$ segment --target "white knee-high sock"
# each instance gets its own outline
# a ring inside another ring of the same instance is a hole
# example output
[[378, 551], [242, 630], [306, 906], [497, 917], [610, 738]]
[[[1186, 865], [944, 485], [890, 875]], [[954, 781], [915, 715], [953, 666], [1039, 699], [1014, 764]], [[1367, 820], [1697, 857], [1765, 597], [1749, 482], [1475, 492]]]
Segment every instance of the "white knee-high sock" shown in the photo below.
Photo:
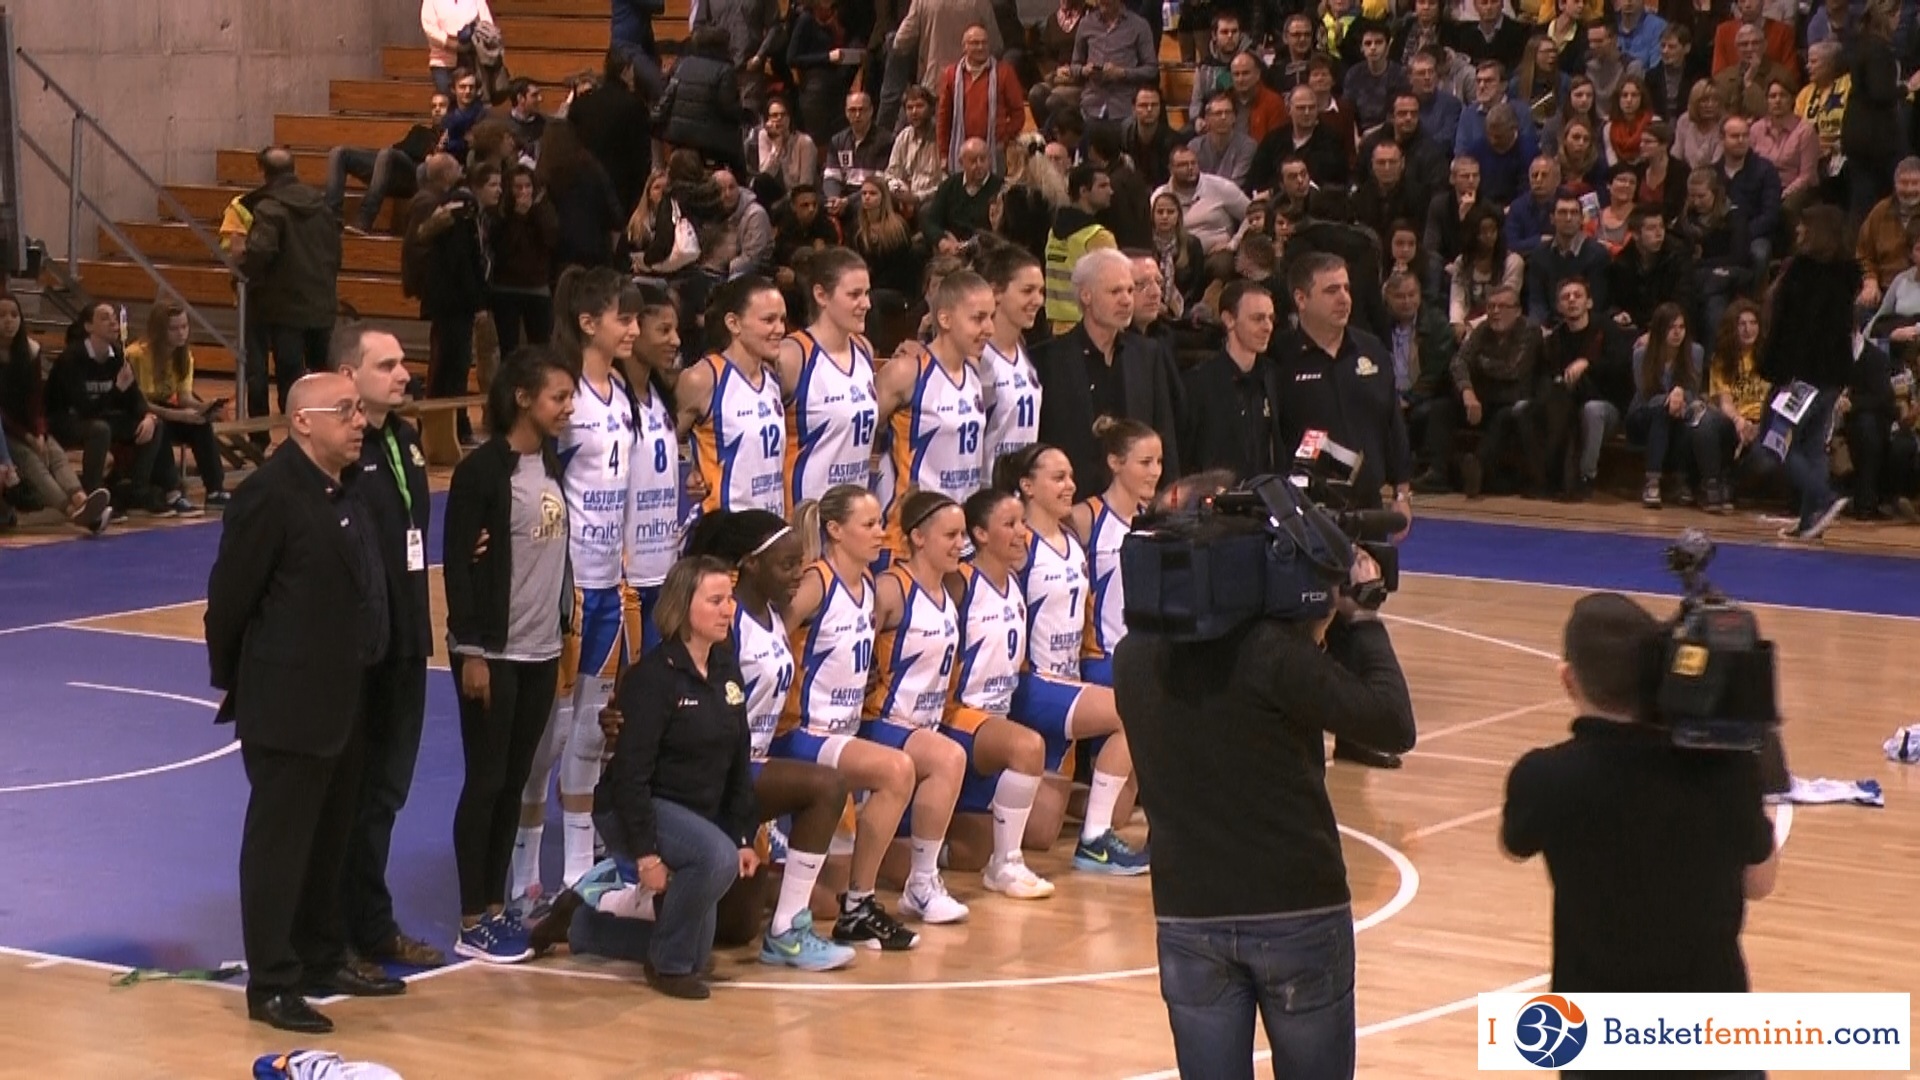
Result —
[[595, 864], [595, 830], [592, 812], [569, 812], [563, 812], [564, 834], [564, 859], [563, 882], [569, 885], [585, 876]]
[[778, 894], [768, 933], [776, 937], [789, 931], [796, 916], [809, 907], [812, 892], [826, 860], [826, 854], [807, 853], [789, 849], [785, 865], [784, 875]]
[[1024, 834], [1041, 782], [1040, 776], [1019, 773], [1009, 769], [1002, 772], [997, 782], [990, 809], [993, 820], [994, 858], [1003, 861], [1020, 856]]
[[1081, 837], [1088, 841], [1096, 839], [1112, 829], [1115, 808], [1127, 778], [1095, 769], [1091, 779]]
[[514, 900], [524, 896], [539, 878], [541, 844], [545, 825], [535, 826], [522, 826], [518, 828], [510, 869], [508, 900]]

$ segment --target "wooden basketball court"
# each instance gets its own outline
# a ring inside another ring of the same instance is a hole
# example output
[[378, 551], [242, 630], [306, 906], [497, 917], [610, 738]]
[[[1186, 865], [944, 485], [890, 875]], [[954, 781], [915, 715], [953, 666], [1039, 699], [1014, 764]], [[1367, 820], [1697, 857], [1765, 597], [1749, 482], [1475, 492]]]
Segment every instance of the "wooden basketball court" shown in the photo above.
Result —
[[[306, 1041], [246, 1021], [242, 996], [229, 988], [169, 982], [111, 990], [104, 965], [15, 950], [0, 956], [0, 1077], [201, 1077], [239, 1075], [256, 1055], [310, 1044], [387, 1065], [410, 1077], [666, 1077], [691, 1069], [728, 1069], [753, 1077], [1172, 1077], [1172, 1045], [1158, 997], [1148, 882], [1077, 875], [1065, 847], [1030, 861], [1060, 886], [1053, 900], [1024, 903], [984, 894], [972, 875], [951, 875], [951, 887], [974, 908], [967, 925], [927, 928], [919, 951], [894, 957], [864, 952], [852, 970], [818, 977], [760, 967], [748, 950], [720, 956], [721, 983], [708, 1003], [673, 1002], [644, 987], [634, 966], [560, 958], [509, 969], [464, 964], [416, 978], [405, 998], [329, 1003], [338, 1034]], [[1544, 986], [1548, 962], [1550, 893], [1542, 865], [1506, 861], [1495, 844], [1506, 767], [1521, 751], [1561, 738], [1570, 717], [1555, 680], [1559, 628], [1578, 590], [1412, 575], [1387, 609], [1419, 711], [1420, 744], [1399, 773], [1330, 765], [1328, 781], [1343, 826], [1358, 923], [1359, 1074], [1380, 1078], [1459, 1077], [1474, 1072], [1474, 995]], [[1789, 760], [1798, 776], [1881, 779], [1888, 807], [1822, 806], [1783, 811], [1777, 832], [1788, 835], [1778, 893], [1751, 908], [1746, 943], [1756, 990], [1901, 991], [1920, 986], [1920, 960], [1905, 933], [1920, 883], [1920, 779], [1881, 758], [1878, 743], [1907, 718], [1920, 626], [1906, 619], [1764, 608], [1764, 628], [1781, 643]], [[199, 640], [199, 604], [70, 623], [107, 634]], [[100, 850], [96, 857], [140, 865], [140, 852]], [[151, 888], [135, 869], [124, 888]], [[1672, 600], [1647, 600], [1662, 615]]]

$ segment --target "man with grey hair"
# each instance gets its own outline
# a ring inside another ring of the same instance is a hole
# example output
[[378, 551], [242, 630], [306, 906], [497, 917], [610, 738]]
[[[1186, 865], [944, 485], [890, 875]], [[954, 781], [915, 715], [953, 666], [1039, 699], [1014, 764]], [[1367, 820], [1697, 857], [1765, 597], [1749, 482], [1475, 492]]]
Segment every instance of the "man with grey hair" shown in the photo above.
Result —
[[876, 121], [872, 99], [865, 93], [856, 91], [847, 96], [844, 108], [848, 126], [833, 136], [829, 143], [823, 164], [822, 192], [828, 213], [837, 220], [844, 209], [846, 200], [855, 195], [868, 177], [883, 177], [891, 154], [894, 134], [883, 129]]
[[1501, 102], [1488, 112], [1485, 133], [1467, 152], [1479, 163], [1481, 173], [1480, 196], [1500, 206], [1511, 204], [1528, 186], [1528, 167], [1537, 152], [1534, 140], [1522, 132], [1516, 117], [1516, 111], [1508, 102]]
[[1742, 24], [1736, 32], [1735, 38], [1738, 63], [1713, 76], [1713, 87], [1730, 113], [1754, 119], [1767, 115], [1766, 100], [1768, 87], [1775, 81], [1781, 81], [1791, 92], [1797, 91], [1798, 83], [1794, 73], [1765, 55], [1763, 31], [1750, 24]]
[[1039, 440], [1060, 447], [1073, 464], [1076, 487], [1086, 491], [1103, 491], [1112, 478], [1093, 425], [1101, 416], [1134, 419], [1154, 428], [1162, 438], [1163, 476], [1170, 480], [1180, 474], [1177, 451], [1179, 390], [1175, 371], [1160, 362], [1159, 350], [1152, 342], [1129, 330], [1134, 314], [1134, 277], [1131, 259], [1114, 248], [1090, 250], [1072, 270], [1072, 284], [1082, 312], [1082, 321], [1038, 350], [1034, 358], [1046, 404], [1040, 418]]
[[1859, 300], [1861, 306], [1871, 308], [1878, 305], [1885, 290], [1899, 273], [1909, 267], [1912, 230], [1920, 216], [1920, 157], [1908, 156], [1895, 167], [1893, 194], [1877, 203], [1863, 219], [1856, 244], [1856, 255], [1863, 273], [1863, 284]]
[[1179, 205], [1187, 232], [1201, 243], [1203, 249], [1208, 255], [1230, 246], [1245, 216], [1249, 201], [1243, 190], [1227, 178], [1207, 173], [1201, 164], [1194, 146], [1176, 147], [1170, 158], [1170, 180], [1153, 193], [1151, 199], [1157, 201], [1162, 194], [1170, 194]]

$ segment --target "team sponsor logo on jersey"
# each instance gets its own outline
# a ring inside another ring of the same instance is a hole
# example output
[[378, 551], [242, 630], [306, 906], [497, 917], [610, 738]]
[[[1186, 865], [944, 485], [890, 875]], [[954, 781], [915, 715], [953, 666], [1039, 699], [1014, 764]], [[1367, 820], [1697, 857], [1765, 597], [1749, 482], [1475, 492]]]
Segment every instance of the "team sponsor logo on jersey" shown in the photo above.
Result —
[[1379, 369], [1370, 358], [1363, 355], [1357, 361], [1355, 370], [1357, 375], [1364, 377], [1377, 374]]
[[736, 682], [730, 680], [725, 684], [724, 691], [727, 704], [731, 706], [738, 706], [744, 704], [746, 700], [745, 694]]

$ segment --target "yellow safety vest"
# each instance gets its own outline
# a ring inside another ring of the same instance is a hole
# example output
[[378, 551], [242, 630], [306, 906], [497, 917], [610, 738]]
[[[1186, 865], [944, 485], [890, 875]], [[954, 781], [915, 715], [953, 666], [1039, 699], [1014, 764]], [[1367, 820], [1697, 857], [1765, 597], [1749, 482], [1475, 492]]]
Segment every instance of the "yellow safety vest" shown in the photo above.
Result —
[[[1045, 312], [1050, 323], [1070, 325], [1081, 321], [1081, 309], [1072, 280], [1073, 270], [1088, 251], [1095, 237], [1107, 230], [1095, 222], [1063, 238], [1050, 231], [1047, 242], [1044, 277], [1046, 290]], [[1110, 241], [1104, 246], [1114, 246]]]

